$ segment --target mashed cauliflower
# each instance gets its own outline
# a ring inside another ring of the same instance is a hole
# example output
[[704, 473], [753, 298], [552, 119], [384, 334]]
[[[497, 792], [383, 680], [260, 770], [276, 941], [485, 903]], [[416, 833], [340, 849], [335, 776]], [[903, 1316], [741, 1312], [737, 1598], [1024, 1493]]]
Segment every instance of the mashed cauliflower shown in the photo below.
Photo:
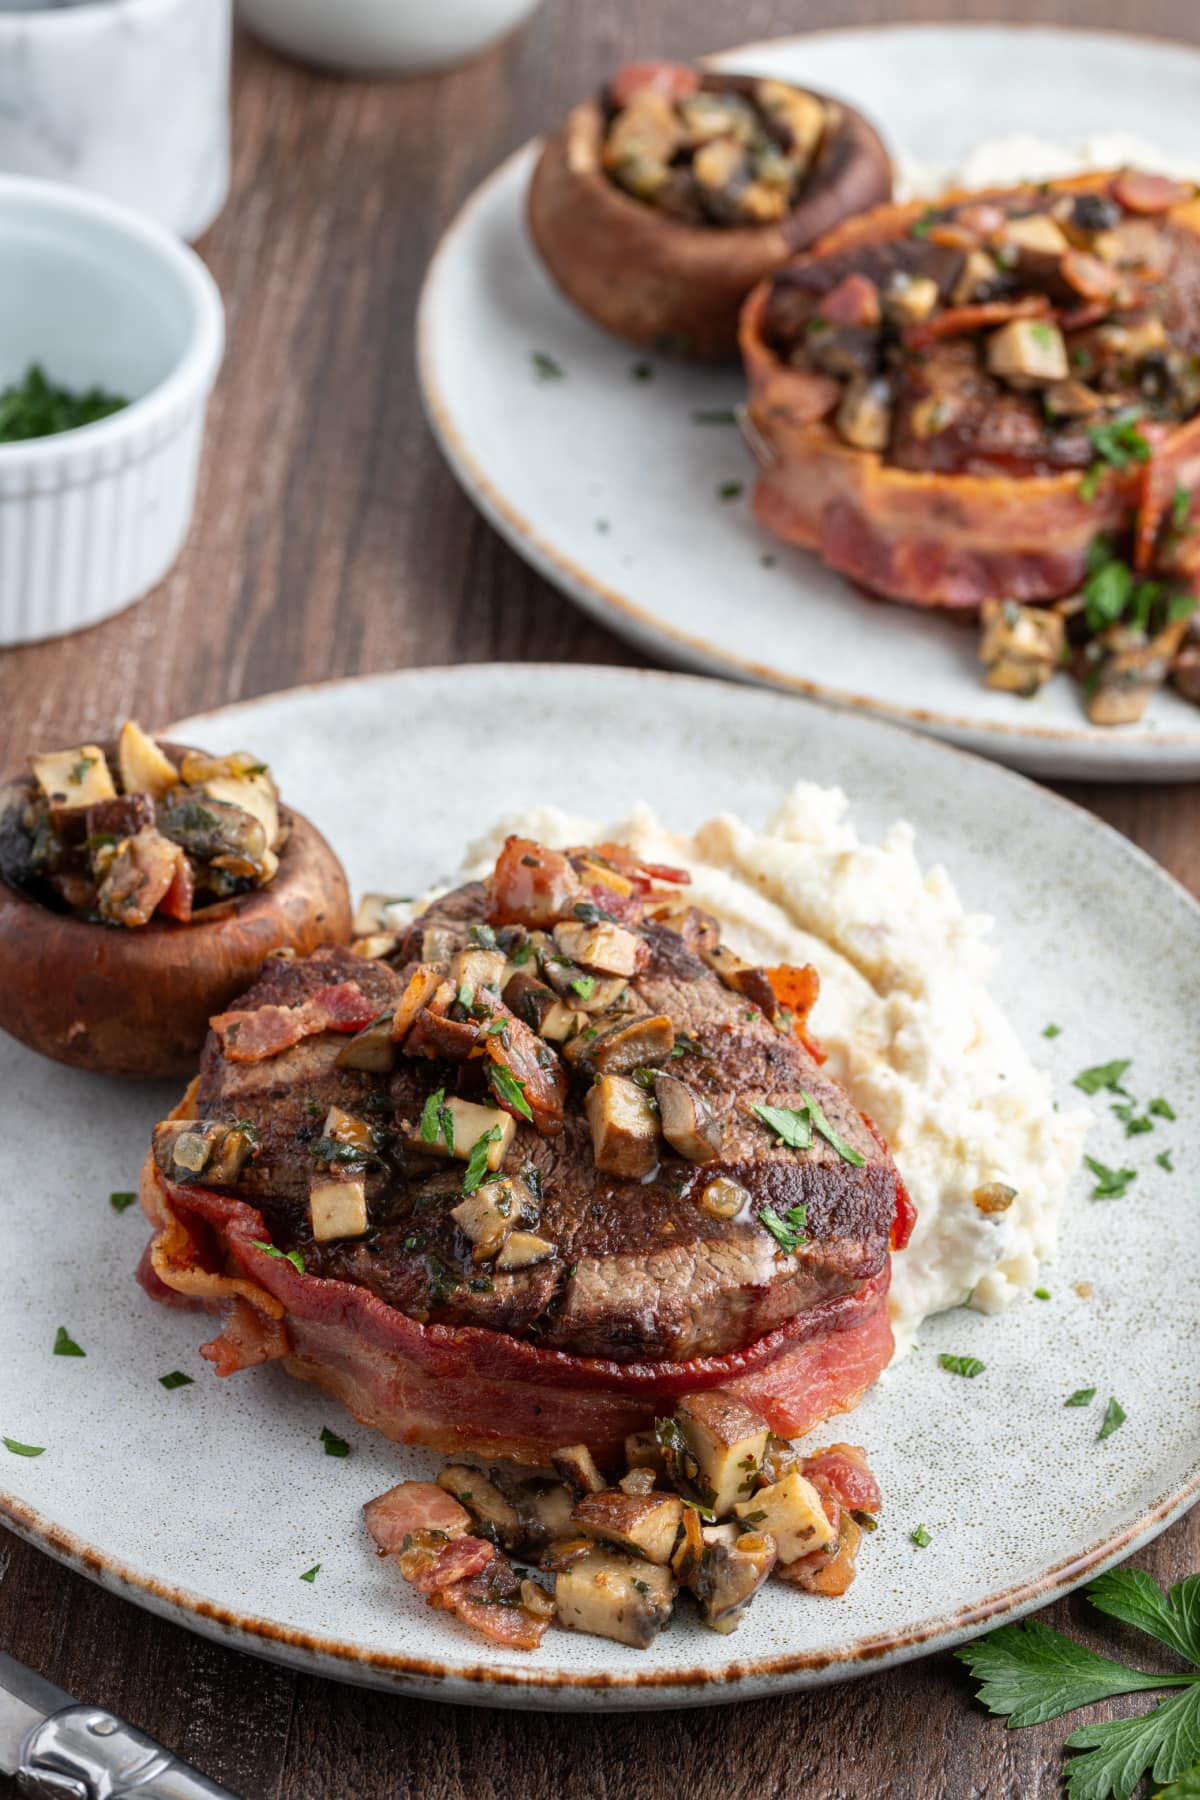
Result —
[[932, 163], [906, 157], [898, 159], [895, 196], [899, 200], [935, 198], [951, 189], [975, 189], [1011, 185], [1024, 181], [1054, 180], [1097, 170], [1132, 167], [1190, 181], [1200, 181], [1200, 158], [1174, 155], [1131, 132], [1106, 130], [1069, 140], [1056, 140], [1021, 131], [980, 141], [956, 163]]
[[[988, 987], [994, 964], [987, 917], [967, 914], [942, 869], [923, 872], [915, 856], [913, 827], [896, 823], [877, 846], [859, 840], [842, 793], [800, 782], [761, 832], [726, 814], [687, 834], [672, 833], [644, 806], [623, 823], [602, 824], [545, 807], [509, 816], [471, 849], [465, 877], [487, 875], [508, 832], [531, 836], [556, 847], [607, 840], [628, 842], [645, 859], [682, 865], [692, 871], [691, 898], [720, 918], [730, 948], [756, 963], [813, 962], [822, 979], [812, 1027], [829, 1055], [829, 1069], [884, 1132], [919, 1211], [912, 1243], [894, 1262], [892, 1305], [898, 1354], [908, 1348], [925, 1316], [967, 1301], [985, 1313], [997, 1312], [1036, 1283], [1039, 1263], [1055, 1253], [1060, 1207], [1081, 1158], [1087, 1111], [1054, 1112], [1050, 1078], [1033, 1064]], [[1018, 1190], [1007, 1211], [984, 1215], [973, 1202], [973, 1190], [995, 1181]]]

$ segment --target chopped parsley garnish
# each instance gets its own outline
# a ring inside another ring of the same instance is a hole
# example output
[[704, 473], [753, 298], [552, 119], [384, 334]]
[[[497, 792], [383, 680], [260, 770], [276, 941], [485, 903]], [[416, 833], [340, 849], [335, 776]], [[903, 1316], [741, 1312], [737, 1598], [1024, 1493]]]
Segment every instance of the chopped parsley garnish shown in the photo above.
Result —
[[15, 1455], [31, 1458], [44, 1454], [45, 1447], [38, 1447], [22, 1443], [12, 1438], [5, 1436], [0, 1439], [8, 1451]]
[[135, 1203], [137, 1196], [134, 1191], [113, 1191], [109, 1197], [111, 1207], [118, 1213], [122, 1213]]
[[1170, 529], [1178, 535], [1187, 529], [1191, 510], [1192, 496], [1188, 489], [1180, 485], [1175, 488], [1172, 495], [1170, 515]]
[[1057, 335], [1053, 327], [1041, 321], [1035, 321], [1029, 325], [1029, 338], [1042, 349], [1053, 347]]
[[309, 1152], [315, 1159], [334, 1166], [359, 1166], [379, 1160], [373, 1151], [359, 1144], [321, 1135], [309, 1142]]
[[592, 975], [582, 975], [569, 982], [570, 990], [584, 1000], [591, 999], [596, 986], [596, 977]]
[[1089, 1387], [1076, 1390], [1064, 1401], [1064, 1406], [1069, 1408], [1084, 1407], [1089, 1406], [1094, 1399], [1097, 1391], [1095, 1387]]
[[719, 499], [726, 502], [738, 499], [744, 491], [744, 484], [738, 480], [729, 480], [718, 485], [716, 492]]
[[1125, 1421], [1127, 1416], [1124, 1410], [1115, 1397], [1110, 1397], [1106, 1409], [1102, 1423], [1097, 1435], [1097, 1441], [1103, 1441], [1119, 1428]]
[[284, 1252], [275, 1246], [264, 1241], [251, 1240], [252, 1247], [256, 1248], [273, 1258], [289, 1261], [299, 1273], [303, 1274], [305, 1270], [305, 1260], [299, 1251]]
[[70, 785], [82, 785], [88, 773], [96, 764], [97, 758], [93, 756], [83, 756], [71, 766], [68, 778]]
[[457, 995], [457, 1002], [464, 1010], [469, 1011], [474, 1001], [475, 991], [471, 984], [465, 982], [460, 985]]
[[1120, 471], [1135, 463], [1144, 463], [1150, 459], [1151, 446], [1139, 429], [1141, 415], [1139, 409], [1126, 409], [1109, 420], [1089, 428], [1088, 435], [1097, 457], [1087, 470], [1080, 487], [1080, 495], [1087, 503], [1093, 499], [1106, 465]]
[[777, 566], [777, 559], [775, 555], [771, 553], [764, 553], [759, 557], [760, 566], [766, 569], [772, 569]]
[[425, 1100], [420, 1125], [420, 1134], [422, 1141], [428, 1144], [436, 1144], [441, 1135], [449, 1152], [455, 1153], [453, 1115], [445, 1103], [445, 1088], [440, 1088]]
[[736, 410], [729, 408], [719, 409], [698, 409], [693, 411], [691, 416], [693, 423], [700, 425], [736, 425], [738, 421]]
[[481, 1135], [472, 1147], [463, 1179], [462, 1190], [465, 1195], [473, 1193], [481, 1185], [488, 1170], [489, 1145], [500, 1140], [502, 1129], [498, 1126], [493, 1126], [489, 1131]]
[[65, 1327], [60, 1325], [57, 1330], [53, 1346], [53, 1354], [57, 1356], [78, 1357], [83, 1357], [87, 1354], [76, 1341], [70, 1336]]
[[808, 1111], [775, 1107], [764, 1104], [753, 1104], [749, 1110], [789, 1147], [796, 1149], [807, 1149], [812, 1147], [812, 1124]]
[[1200, 1578], [1189, 1576], [1164, 1593], [1147, 1571], [1121, 1567], [1101, 1576], [1087, 1591], [1096, 1610], [1144, 1632], [1193, 1665], [1192, 1672], [1148, 1673], [1097, 1654], [1036, 1620], [1004, 1627], [954, 1653], [981, 1683], [978, 1698], [990, 1712], [1007, 1717], [1012, 1727], [1040, 1724], [1075, 1709], [1118, 1695], [1168, 1688], [1184, 1689], [1142, 1715], [1083, 1725], [1065, 1740], [1067, 1749], [1086, 1752], [1069, 1761], [1066, 1771], [1069, 1800], [1125, 1800], [1140, 1788], [1143, 1775], [1153, 1773], [1153, 1791], [1165, 1800], [1198, 1790], [1185, 1784], [1164, 1791], [1161, 1786], [1194, 1765], [1200, 1752]]
[[169, 1391], [188, 1385], [193, 1385], [193, 1378], [181, 1371], [174, 1370], [159, 1378], [160, 1385]]
[[816, 1100], [804, 1090], [801, 1089], [813, 1127], [820, 1133], [843, 1160], [856, 1167], [865, 1166], [866, 1158], [842, 1139], [829, 1123]]
[[1118, 1059], [1105, 1064], [1091, 1067], [1080, 1072], [1074, 1079], [1074, 1085], [1086, 1094], [1094, 1095], [1103, 1090], [1124, 1094], [1125, 1090], [1120, 1085], [1122, 1078], [1131, 1065], [1131, 1059]]
[[547, 353], [535, 349], [530, 355], [536, 380], [541, 383], [564, 379], [564, 371], [557, 361]]
[[514, 1110], [523, 1118], [531, 1121], [533, 1116], [525, 1091], [525, 1083], [513, 1075], [509, 1069], [500, 1064], [492, 1063], [488, 1071], [489, 1082], [498, 1099], [504, 1104]]
[[308, 1583], [313, 1584], [318, 1573], [320, 1572], [322, 1565], [318, 1563], [300, 1575], [299, 1579]]
[[23, 441], [54, 435], [99, 421], [125, 408], [129, 403], [126, 398], [106, 392], [96, 385], [77, 392], [49, 380], [39, 363], [31, 363], [20, 381], [7, 384], [0, 392], [0, 443]]
[[1096, 1184], [1092, 1191], [1091, 1198], [1099, 1200], [1119, 1199], [1125, 1196], [1129, 1184], [1136, 1179], [1136, 1171], [1128, 1169], [1115, 1170], [1103, 1164], [1090, 1156], [1085, 1155], [1084, 1160], [1088, 1167], [1096, 1178]]
[[630, 369], [630, 377], [633, 381], [643, 383], [653, 379], [655, 371], [652, 363], [641, 361], [632, 365]]
[[649, 1585], [644, 1579], [638, 1578], [634, 1578], [632, 1585], [638, 1593], [644, 1596], [649, 1593]]
[[1156, 1155], [1155, 1160], [1158, 1165], [1166, 1172], [1174, 1173], [1174, 1168], [1170, 1151], [1164, 1150]]
[[807, 1239], [806, 1228], [806, 1204], [800, 1204], [786, 1210], [782, 1220], [770, 1206], [761, 1208], [758, 1214], [759, 1220], [777, 1241], [786, 1253], [791, 1254]]
[[1136, 1103], [1131, 1101], [1116, 1103], [1109, 1109], [1123, 1123], [1127, 1137], [1144, 1134], [1153, 1130], [1153, 1121], [1148, 1115], [1138, 1115]]
[[1042, 1301], [1049, 1301], [1052, 1297], [1051, 1291], [1043, 1286], [1039, 1286], [1033, 1290], [1034, 1297]]
[[491, 926], [485, 923], [478, 923], [471, 926], [469, 930], [469, 940], [472, 947], [492, 951], [498, 948], [495, 932]]
[[938, 216], [936, 209], [928, 206], [909, 228], [909, 236], [915, 238], [925, 238], [937, 220]]
[[1163, 1097], [1157, 1097], [1149, 1101], [1147, 1110], [1150, 1114], [1170, 1120], [1175, 1121], [1177, 1116], [1171, 1105]]
[[327, 1456], [342, 1458], [347, 1457], [350, 1452], [350, 1446], [348, 1442], [329, 1429], [327, 1426], [322, 1426], [320, 1434], [320, 1441]]
[[910, 1534], [910, 1538], [914, 1545], [922, 1549], [928, 1546], [933, 1540], [931, 1535], [923, 1524], [919, 1524]]
[[983, 1372], [986, 1366], [982, 1361], [975, 1357], [942, 1353], [938, 1357], [939, 1367], [963, 1378], [973, 1379]]
[[1052, 1039], [1061, 1034], [1062, 1029], [1058, 1024], [1051, 1023], [1044, 1027], [1042, 1033], [1043, 1037], [1047, 1039]]

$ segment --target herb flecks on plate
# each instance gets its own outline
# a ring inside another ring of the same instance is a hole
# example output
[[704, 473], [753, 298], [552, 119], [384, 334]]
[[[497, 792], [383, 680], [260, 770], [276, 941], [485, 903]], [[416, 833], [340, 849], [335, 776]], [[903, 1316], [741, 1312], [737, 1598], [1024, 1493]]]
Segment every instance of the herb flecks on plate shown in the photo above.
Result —
[[136, 1192], [130, 1191], [115, 1191], [110, 1194], [110, 1206], [118, 1213], [122, 1213], [135, 1203], [137, 1198]]
[[1131, 1059], [1118, 1059], [1082, 1070], [1074, 1079], [1073, 1085], [1088, 1095], [1095, 1095], [1105, 1090], [1129, 1097], [1121, 1084], [1123, 1077], [1131, 1065]]
[[320, 1434], [320, 1441], [327, 1456], [343, 1458], [350, 1454], [350, 1444], [326, 1426], [322, 1426]]
[[57, 1330], [53, 1345], [53, 1354], [57, 1356], [70, 1357], [83, 1357], [87, 1354], [83, 1349], [70, 1335], [65, 1327], [60, 1325]]
[[1146, 1571], [1124, 1568], [1102, 1575], [1087, 1591], [1092, 1605], [1100, 1612], [1144, 1632], [1194, 1666], [1190, 1673], [1152, 1673], [1129, 1667], [1094, 1652], [1036, 1621], [1006, 1626], [954, 1652], [980, 1683], [978, 1698], [987, 1709], [1017, 1727], [1040, 1724], [1081, 1707], [1116, 1696], [1172, 1688], [1185, 1690], [1164, 1699], [1147, 1714], [1079, 1727], [1066, 1740], [1067, 1749], [1082, 1752], [1066, 1764], [1068, 1800], [1128, 1800], [1147, 1773], [1157, 1785], [1172, 1780], [1200, 1760], [1200, 1575], [1191, 1575], [1165, 1593]]
[[4, 1436], [0, 1440], [9, 1452], [22, 1457], [31, 1458], [39, 1457], [45, 1453], [45, 1447], [33, 1446], [12, 1438]]
[[193, 1384], [194, 1378], [179, 1370], [174, 1370], [158, 1378], [161, 1386], [169, 1392], [184, 1386]]
[[1138, 1177], [1135, 1170], [1110, 1168], [1091, 1156], [1085, 1155], [1084, 1161], [1096, 1179], [1096, 1184], [1093, 1188], [1091, 1198], [1098, 1200], [1120, 1199], [1125, 1196], [1129, 1186]]
[[985, 1370], [986, 1366], [980, 1359], [970, 1356], [940, 1353], [938, 1359], [939, 1366], [946, 1371], [965, 1378], [974, 1379]]

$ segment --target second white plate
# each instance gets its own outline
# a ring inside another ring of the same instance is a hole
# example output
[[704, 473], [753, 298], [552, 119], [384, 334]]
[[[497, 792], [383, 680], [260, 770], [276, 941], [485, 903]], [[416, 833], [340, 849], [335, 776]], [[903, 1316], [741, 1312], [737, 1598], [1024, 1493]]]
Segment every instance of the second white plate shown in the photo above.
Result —
[[[574, 600], [644, 651], [674, 664], [769, 685], [890, 716], [1035, 773], [1071, 777], [1173, 780], [1200, 776], [1200, 711], [1168, 691], [1155, 697], [1143, 724], [1115, 729], [1089, 726], [1075, 684], [1061, 678], [1030, 702], [984, 688], [970, 626], [867, 598], [804, 553], [776, 543], [752, 522], [746, 498], [754, 471], [734, 425], [697, 422], [697, 413], [727, 413], [744, 395], [738, 369], [712, 371], [642, 357], [592, 325], [554, 290], [526, 237], [523, 201], [537, 145], [528, 145], [506, 163], [474, 194], [446, 235], [429, 271], [419, 315], [419, 369], [427, 413], [449, 461], [470, 497], [524, 558]], [[808, 83], [854, 101], [883, 128], [896, 154], [947, 163], [984, 138], [1023, 130], [1068, 140], [1111, 127], [1113, 122], [1182, 158], [1195, 153], [1200, 54], [1182, 46], [1103, 34], [1013, 27], [921, 26], [820, 33], [744, 47], [717, 61]]]

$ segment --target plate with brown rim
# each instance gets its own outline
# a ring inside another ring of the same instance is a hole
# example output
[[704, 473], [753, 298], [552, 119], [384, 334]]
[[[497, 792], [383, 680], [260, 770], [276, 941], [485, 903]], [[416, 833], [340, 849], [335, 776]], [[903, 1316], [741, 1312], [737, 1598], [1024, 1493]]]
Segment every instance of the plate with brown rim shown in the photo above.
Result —
[[[1060, 1255], [1045, 1275], [1051, 1301], [1022, 1300], [994, 1319], [960, 1309], [934, 1318], [853, 1415], [814, 1440], [847, 1435], [869, 1447], [886, 1501], [850, 1594], [835, 1602], [779, 1588], [763, 1595], [732, 1638], [681, 1617], [646, 1652], [555, 1630], [538, 1653], [518, 1660], [431, 1611], [374, 1556], [358, 1517], [361, 1503], [407, 1474], [431, 1475], [439, 1459], [388, 1443], [270, 1366], [220, 1382], [197, 1354], [212, 1321], [150, 1303], [133, 1280], [146, 1229], [137, 1208], [115, 1211], [108, 1195], [133, 1188], [152, 1124], [176, 1101], [175, 1090], [107, 1080], [46, 1063], [11, 1040], [0, 1041], [0, 1221], [7, 1267], [0, 1293], [0, 1436], [43, 1453], [0, 1452], [0, 1517], [22, 1536], [121, 1595], [220, 1641], [315, 1672], [453, 1701], [590, 1709], [713, 1703], [840, 1679], [950, 1645], [1044, 1603], [1147, 1542], [1200, 1493], [1200, 1252], [1189, 1173], [1200, 1156], [1200, 1045], [1190, 985], [1178, 977], [1200, 955], [1200, 909], [1147, 858], [1095, 819], [994, 765], [877, 721], [730, 684], [642, 671], [486, 665], [404, 673], [280, 694], [179, 725], [175, 735], [221, 752], [250, 744], [344, 859], [353, 888], [413, 893], [448, 875], [500, 811], [544, 802], [611, 819], [643, 797], [682, 829], [726, 807], [757, 824], [798, 777], [846, 788], [861, 836], [873, 842], [899, 817], [913, 821], [922, 864], [944, 863], [968, 906], [994, 915], [1005, 1009], [1068, 1099], [1072, 1074], [1113, 1054], [1135, 1059], [1140, 1091], [1169, 1094], [1178, 1118], [1129, 1143], [1101, 1105], [1088, 1149], [1139, 1171], [1130, 1197], [1100, 1205], [1079, 1180], [1065, 1208]], [[1098, 1408], [1064, 1410], [1064, 1397], [1085, 1384], [1118, 1397], [1128, 1417], [1117, 1433], [1097, 1441]], [[985, 1377], [956, 1383], [936, 1366], [939, 1351], [980, 1357]], [[349, 1441], [345, 1459], [323, 1454], [322, 1426]], [[61, 1325], [87, 1354], [52, 1354]], [[517, 720], [496, 758], [497, 721]], [[1169, 1147], [1174, 1175], [1154, 1162]]]
[[[737, 367], [712, 369], [644, 356], [601, 331], [560, 296], [541, 267], [524, 227], [525, 197], [537, 143], [512, 155], [468, 200], [434, 255], [418, 314], [418, 364], [426, 411], [450, 466], [475, 504], [518, 553], [569, 598], [648, 654], [675, 666], [766, 685], [896, 719], [1033, 773], [1086, 779], [1191, 779], [1200, 773], [1200, 711], [1172, 690], [1157, 693], [1140, 724], [1103, 728], [1088, 723], [1077, 684], [1061, 675], [1029, 701], [984, 687], [972, 624], [867, 597], [802, 550], [777, 542], [755, 523], [748, 507], [754, 465], [735, 425], [745, 386]], [[1021, 132], [1068, 143], [1119, 126], [1176, 158], [1194, 160], [1195, 95], [1200, 89], [1200, 52], [1185, 46], [1110, 34], [1008, 26], [930, 25], [822, 32], [745, 46], [711, 59], [716, 65], [798, 81], [853, 102], [881, 129], [895, 156], [949, 166], [983, 140]]]

